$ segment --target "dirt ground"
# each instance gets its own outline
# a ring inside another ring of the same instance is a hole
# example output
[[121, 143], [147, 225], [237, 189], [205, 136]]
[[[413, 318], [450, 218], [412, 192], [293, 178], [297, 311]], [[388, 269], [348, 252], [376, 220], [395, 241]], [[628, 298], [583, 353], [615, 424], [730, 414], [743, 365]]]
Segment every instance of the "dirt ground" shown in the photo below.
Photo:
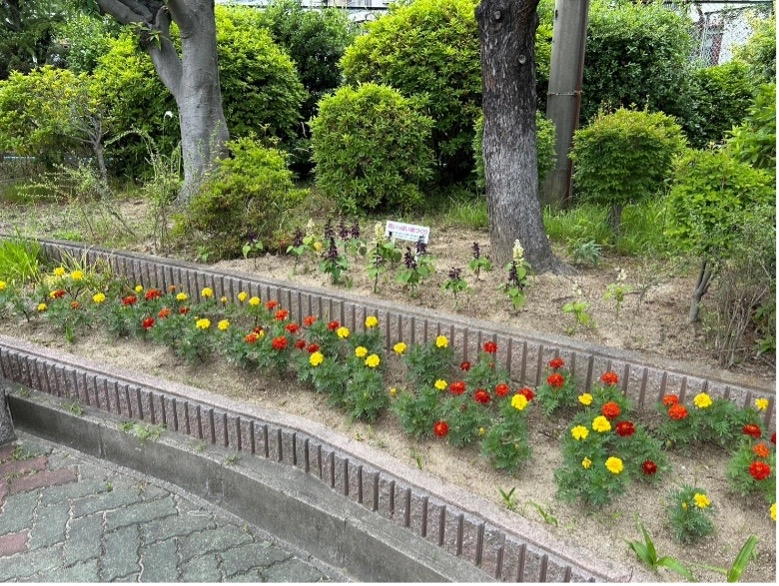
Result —
[[[762, 499], [746, 500], [729, 493], [725, 472], [729, 455], [714, 447], [671, 456], [672, 470], [658, 487], [631, 486], [626, 494], [601, 510], [588, 510], [556, 500], [552, 473], [561, 461], [558, 438], [566, 422], [550, 422], [535, 414], [531, 422], [532, 461], [515, 475], [496, 472], [475, 448], [456, 450], [439, 441], [412, 441], [404, 435], [393, 415], [387, 413], [374, 425], [355, 423], [327, 407], [324, 397], [268, 377], [241, 371], [222, 362], [197, 366], [186, 365], [166, 349], [139, 342], [111, 339], [102, 334], [81, 337], [72, 345], [40, 324], [22, 325], [0, 322], [0, 332], [41, 344], [206, 389], [267, 408], [278, 409], [317, 420], [350, 437], [386, 451], [403, 462], [502, 505], [500, 491], [515, 487], [516, 509], [505, 514], [519, 514], [534, 522], [545, 523], [532, 502], [554, 517], [558, 524], [545, 526], [562, 540], [590, 549], [598, 555], [630, 567], [641, 567], [624, 540], [640, 539], [633, 515], [638, 514], [654, 539], [659, 555], [672, 555], [690, 567], [699, 581], [723, 581], [721, 575], [695, 567], [694, 563], [728, 567], [749, 535], [758, 535], [757, 559], [750, 563], [741, 580], [753, 582], [776, 582], [776, 528]], [[498, 268], [476, 280], [467, 268], [473, 242], [479, 242], [483, 254], [489, 255], [488, 234], [433, 227], [429, 250], [435, 258], [436, 272], [414, 297], [390, 279], [379, 283], [378, 297], [500, 322], [523, 329], [556, 334], [687, 362], [711, 370], [720, 368], [708, 345], [705, 328], [685, 323], [694, 279], [667, 262], [607, 257], [597, 267], [564, 277], [542, 275], [531, 279], [525, 307], [519, 312], [512, 311], [508, 298], [496, 290], [506, 279], [506, 272]], [[673, 543], [663, 510], [669, 492], [683, 483], [705, 488], [714, 504], [716, 533], [691, 547]], [[325, 275], [317, 271], [317, 259], [304, 259], [295, 271], [293, 258], [263, 255], [258, 258], [223, 261], [214, 266], [319, 286], [330, 286]], [[574, 283], [582, 290], [582, 298], [589, 302], [594, 326], [570, 332], [575, 319], [561, 311], [564, 304], [574, 299]], [[774, 363], [757, 360], [739, 366], [736, 371], [746, 380], [775, 381]], [[452, 267], [460, 267], [472, 290], [455, 300], [441, 285]], [[616, 282], [620, 269], [625, 272], [625, 283], [633, 287], [617, 315], [613, 300], [603, 299], [608, 284]], [[348, 274], [352, 278], [351, 294], [372, 295], [372, 282], [363, 272], [364, 260], [354, 260]], [[679, 576], [661, 569], [657, 581], [679, 581]]]

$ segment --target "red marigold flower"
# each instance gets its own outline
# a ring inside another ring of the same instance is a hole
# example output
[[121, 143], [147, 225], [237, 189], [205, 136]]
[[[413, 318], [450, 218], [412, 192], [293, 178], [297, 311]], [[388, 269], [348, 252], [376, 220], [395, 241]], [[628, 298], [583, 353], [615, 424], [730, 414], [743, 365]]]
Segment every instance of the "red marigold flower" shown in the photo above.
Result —
[[657, 471], [657, 466], [652, 460], [648, 460], [643, 462], [642, 467], [643, 473], [646, 475], [654, 475]]
[[72, 301], [70, 305], [71, 309], [75, 310], [79, 308], [80, 306], [79, 302], [75, 300], [73, 301]]
[[615, 419], [621, 412], [620, 408], [618, 404], [614, 402], [606, 402], [602, 407], [602, 414], [609, 419]]
[[509, 391], [510, 390], [508, 385], [504, 383], [499, 383], [495, 388], [495, 392], [496, 396], [500, 397], [504, 397], [508, 395]]
[[633, 423], [629, 421], [621, 421], [616, 424], [616, 432], [618, 436], [624, 437], [628, 437], [634, 434], [636, 430]]
[[754, 424], [747, 424], [742, 427], [742, 432], [747, 435], [756, 438], [760, 438], [762, 434], [760, 427]]
[[448, 433], [448, 429], [449, 431], [448, 425], [446, 421], [439, 421], [434, 424], [434, 434], [439, 437], [445, 437]]
[[167, 318], [171, 315], [171, 311], [169, 308], [165, 307], [158, 312], [158, 318], [163, 319]]
[[613, 386], [617, 385], [619, 381], [619, 377], [616, 373], [612, 371], [608, 371], [602, 375], [600, 380], [607, 385]]
[[769, 457], [770, 452], [768, 447], [763, 443], [759, 443], [753, 447], [753, 452], [759, 457], [764, 459]]
[[664, 406], [669, 407], [671, 406], [679, 403], [679, 398], [678, 396], [674, 394], [670, 394], [663, 397], [662, 402]]
[[253, 332], [259, 335], [263, 333], [263, 331], [264, 331], [262, 326], [258, 326], [252, 329]]
[[764, 480], [771, 475], [771, 467], [764, 462], [760, 461], [755, 461], [750, 464], [749, 469], [749, 473], [755, 480], [759, 481]]
[[306, 348], [308, 352], [312, 354], [316, 352], [320, 349], [319, 345], [315, 343], [310, 343]]
[[339, 322], [335, 320], [329, 322], [327, 326], [328, 330], [333, 331], [337, 330], [340, 326]]
[[471, 367], [471, 363], [468, 361], [463, 361], [460, 366], [460, 369], [463, 371], [469, 371]]
[[279, 336], [274, 338], [272, 342], [272, 348], [275, 350], [280, 351], [286, 348], [288, 344], [288, 339], [284, 336]]
[[565, 363], [563, 359], [561, 357], [557, 357], [549, 361], [549, 368], [555, 370], [557, 370], [564, 367]]
[[298, 339], [295, 344], [295, 347], [300, 350], [304, 349], [306, 346], [306, 341], [303, 339]]
[[474, 399], [478, 402], [482, 404], [488, 404], [491, 399], [490, 394], [486, 390], [482, 389], [478, 389], [474, 394]]
[[148, 290], [145, 294], [145, 299], [146, 301], [150, 301], [159, 298], [162, 294], [163, 293], [159, 290], [153, 288]]
[[185, 306], [184, 306], [179, 309], [179, 313], [182, 315], [186, 314], [189, 312], [189, 308]]
[[64, 297], [66, 293], [65, 290], [59, 289], [54, 291], [51, 294], [52, 298], [58, 299]]
[[535, 396], [534, 392], [529, 388], [525, 387], [517, 391], [516, 395], [517, 394], [523, 395], [529, 401], [533, 400]]
[[133, 295], [127, 295], [129, 296], [125, 296], [122, 300], [122, 304], [125, 306], [129, 306], [134, 305], [137, 301], [137, 297]]
[[276, 311], [275, 316], [276, 321], [282, 321], [286, 320], [289, 314], [288, 310], [283, 309], [279, 309], [281, 310]]
[[259, 338], [259, 335], [255, 332], [250, 332], [250, 333], [246, 335], [244, 339], [246, 343], [251, 344], [253, 344], [257, 342]]
[[266, 308], [270, 311], [276, 308], [279, 304], [276, 300], [271, 300], [266, 303]]
[[141, 326], [142, 324], [143, 329], [147, 330], [151, 329], [154, 325], [155, 321], [152, 317], [148, 317], [143, 320]]
[[671, 406], [668, 412], [669, 417], [674, 420], [681, 420], [687, 417], [688, 413], [686, 408], [682, 403], [678, 403]]
[[547, 378], [547, 382], [551, 387], [555, 388], [559, 388], [563, 386], [565, 381], [563, 376], [558, 373], [553, 373]]
[[300, 327], [297, 323], [293, 322], [288, 324], [287, 324], [285, 328], [287, 332], [294, 334], [298, 333]]
[[485, 352], [491, 354], [495, 354], [497, 351], [497, 344], [492, 341], [488, 341], [483, 344], [483, 348]]
[[457, 381], [450, 384], [449, 387], [450, 392], [456, 395], [460, 395], [464, 393], [466, 389], [466, 385], [464, 381]]
[[305, 327], [309, 327], [315, 323], [317, 319], [315, 316], [311, 315], [304, 317], [303, 324]]
[[774, 432], [771, 437], [771, 441], [775, 446], [776, 444], [776, 433]]

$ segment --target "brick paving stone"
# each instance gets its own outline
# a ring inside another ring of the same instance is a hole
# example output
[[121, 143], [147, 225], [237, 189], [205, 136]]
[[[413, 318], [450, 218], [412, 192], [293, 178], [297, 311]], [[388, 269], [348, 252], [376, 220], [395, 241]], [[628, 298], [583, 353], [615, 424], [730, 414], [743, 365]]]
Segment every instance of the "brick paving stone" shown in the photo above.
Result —
[[69, 519], [69, 503], [63, 502], [43, 507], [39, 506], [36, 510], [33, 526], [31, 530], [30, 543], [30, 549], [36, 549], [40, 547], [48, 547], [58, 543], [65, 542], [67, 523]]
[[254, 569], [245, 573], [233, 575], [226, 578], [224, 582], [237, 583], [255, 583], [263, 581], [263, 576], [262, 572], [258, 569]]
[[15, 444], [8, 444], [8, 445], [0, 447], [0, 462], [3, 462], [11, 458], [17, 447]]
[[5, 498], [8, 494], [9, 490], [7, 482], [4, 478], [0, 478], [0, 509], [1, 511], [5, 500]]
[[102, 515], [92, 515], [73, 519], [70, 523], [64, 548], [64, 564], [68, 566], [100, 556], [103, 531], [103, 522]]
[[105, 534], [104, 541], [104, 552], [101, 557], [102, 575], [102, 580], [107, 582], [114, 581], [130, 574], [140, 572], [139, 556], [138, 552], [140, 547], [139, 528], [135, 525], [120, 528], [115, 531]]
[[115, 487], [112, 491], [98, 494], [78, 499], [73, 502], [73, 517], [77, 518], [82, 516], [115, 509], [143, 501], [137, 490], [133, 489], [128, 489], [120, 490]]
[[0, 476], [7, 478], [12, 475], [22, 475], [34, 471], [43, 471], [47, 464], [47, 456], [40, 456], [36, 458], [24, 460], [10, 460], [0, 465]]
[[216, 554], [212, 553], [195, 557], [181, 565], [181, 580], [184, 582], [217, 582], [222, 580], [222, 575], [218, 568], [218, 560]]
[[326, 575], [311, 565], [296, 557], [293, 557], [288, 560], [274, 565], [263, 571], [265, 581], [272, 582], [314, 582], [326, 580]]
[[208, 529], [216, 529], [216, 524], [211, 515], [195, 515], [183, 513], [173, 517], [168, 517], [163, 520], [155, 520], [144, 524], [142, 528], [144, 535], [145, 543], [149, 544], [161, 540], [166, 540], [172, 537], [180, 537], [188, 535]]
[[245, 572], [250, 569], [260, 567], [268, 567], [274, 564], [288, 559], [292, 557], [290, 553], [278, 547], [269, 544], [259, 543], [251, 543], [225, 550], [221, 553], [225, 574], [228, 576]]
[[28, 543], [29, 535], [27, 531], [19, 531], [21, 532], [11, 533], [0, 536], [0, 557], [7, 557], [19, 553], [28, 551]]
[[213, 530], [207, 530], [185, 537], [180, 540], [180, 544], [179, 551], [183, 560], [187, 560], [199, 554], [215, 551], [222, 551], [251, 540], [250, 536], [239, 528], [235, 526], [228, 525], [218, 527]]
[[98, 559], [94, 558], [74, 565], [61, 571], [51, 571], [38, 576], [40, 582], [57, 582], [80, 583], [92, 583], [99, 582], [98, 563]]
[[177, 545], [174, 538], [160, 541], [141, 547], [140, 552], [140, 562], [142, 567], [142, 571], [140, 577], [140, 581], [145, 582], [166, 582], [170, 583], [179, 581]]
[[174, 501], [171, 495], [161, 499], [131, 504], [105, 514], [107, 532], [123, 526], [132, 525], [136, 525], [178, 514]]
[[37, 505], [38, 499], [38, 495], [36, 491], [8, 496], [5, 501], [0, 516], [0, 535], [11, 532], [15, 532], [32, 527], [34, 511]]
[[64, 484], [77, 481], [78, 475], [76, 468], [61, 468], [53, 471], [45, 470], [38, 473], [13, 480], [10, 484], [10, 493], [11, 495], [36, 489], [41, 487]]
[[0, 563], [0, 581], [29, 581], [25, 579], [40, 573], [50, 572], [61, 566], [62, 545], [60, 545], [50, 548], [43, 548], [27, 553], [18, 554], [3, 559], [2, 563]]
[[43, 488], [41, 491], [41, 497], [40, 501], [41, 505], [55, 504], [67, 500], [72, 500], [95, 495], [107, 492], [106, 482], [100, 479], [84, 478], [84, 474], [82, 469], [81, 474], [81, 478], [77, 483]]

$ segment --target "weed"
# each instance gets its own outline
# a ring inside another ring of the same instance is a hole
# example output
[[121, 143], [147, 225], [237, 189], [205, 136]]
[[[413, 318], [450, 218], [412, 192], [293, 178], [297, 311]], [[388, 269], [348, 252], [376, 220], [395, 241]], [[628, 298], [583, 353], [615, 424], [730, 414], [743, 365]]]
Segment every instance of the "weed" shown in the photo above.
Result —
[[72, 402], [65, 404], [66, 409], [72, 414], [78, 416], [84, 415], [84, 410], [78, 399], [77, 399]]
[[602, 246], [593, 240], [575, 240], [568, 244], [567, 250], [572, 259], [573, 264], [578, 266], [582, 265], [589, 264], [593, 267], [596, 267], [601, 257]]
[[114, 488], [113, 483], [109, 482], [106, 482], [106, 486], [105, 484], [106, 490], [108, 492], [112, 492]]
[[539, 504], [532, 501], [528, 501], [528, 503], [535, 508], [537, 512], [541, 515], [545, 523], [556, 527], [558, 526], [558, 522], [557, 518], [552, 515], [550, 511], [548, 511]]
[[509, 491], [505, 491], [501, 488], [498, 489], [500, 494], [507, 509], [514, 512], [517, 508], [517, 503], [515, 495], [516, 487], [512, 487]]
[[725, 576], [728, 583], [738, 582], [742, 573], [751, 560], [756, 559], [757, 555], [754, 550], [758, 540], [757, 536], [751, 535], [743, 545], [729, 569], [695, 563], [693, 565], [716, 572]]
[[234, 465], [240, 460], [240, 456], [236, 454], [232, 454], [228, 456], [227, 456], [225, 460], [225, 465], [228, 466]]
[[669, 556], [658, 557], [654, 544], [649, 534], [644, 526], [640, 521], [638, 514], [635, 517], [637, 526], [640, 530], [643, 536], [643, 542], [639, 541], [625, 541], [636, 554], [638, 558], [652, 570], [656, 571], [660, 568], [666, 568], [678, 574], [691, 581], [696, 581], [690, 570], [680, 563], [676, 558]]
[[164, 424], [158, 424], [154, 425], [138, 423], [138, 422], [127, 421], [121, 423], [120, 428], [123, 432], [133, 435], [143, 444], [148, 440], [154, 442], [158, 441], [162, 433], [166, 427]]

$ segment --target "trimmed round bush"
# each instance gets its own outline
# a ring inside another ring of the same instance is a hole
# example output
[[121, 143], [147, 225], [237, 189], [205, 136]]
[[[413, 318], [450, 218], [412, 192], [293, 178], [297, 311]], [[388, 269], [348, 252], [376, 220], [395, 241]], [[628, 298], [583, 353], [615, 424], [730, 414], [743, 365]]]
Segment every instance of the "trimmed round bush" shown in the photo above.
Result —
[[366, 211], [381, 208], [408, 208], [422, 202], [421, 188], [432, 176], [434, 160], [430, 142], [433, 120], [415, 109], [411, 101], [392, 88], [367, 82], [356, 89], [346, 86], [319, 102], [319, 115], [311, 120], [313, 156], [317, 185], [346, 212]]

